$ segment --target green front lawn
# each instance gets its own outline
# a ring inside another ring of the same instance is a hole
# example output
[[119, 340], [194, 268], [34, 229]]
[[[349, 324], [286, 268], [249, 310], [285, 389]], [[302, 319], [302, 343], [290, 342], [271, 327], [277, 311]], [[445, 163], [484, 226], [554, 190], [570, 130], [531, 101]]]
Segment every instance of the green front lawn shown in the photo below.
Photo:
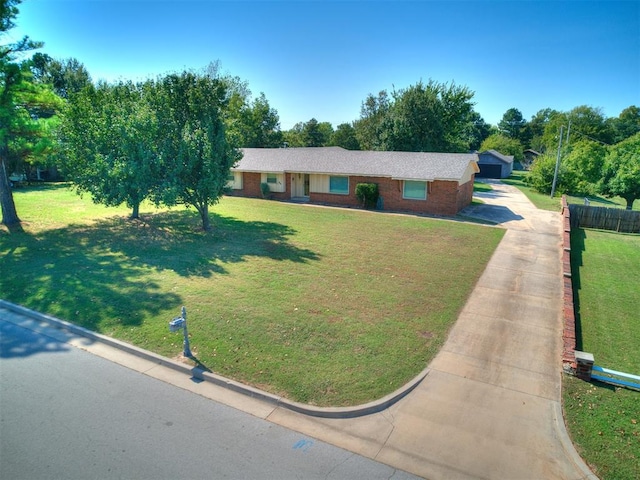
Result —
[[474, 184], [473, 191], [476, 192], [488, 192], [493, 190], [492, 186], [489, 184], [481, 182], [475, 181]]
[[[515, 186], [521, 190], [537, 208], [552, 211], [561, 211], [561, 195], [557, 194], [553, 199], [547, 194], [543, 194], [534, 190], [524, 182], [527, 172], [523, 171], [513, 171], [510, 177], [502, 180], [505, 184]], [[626, 204], [625, 200], [619, 197], [609, 198], [598, 196], [588, 196], [591, 206], [613, 208], [626, 208]], [[577, 196], [567, 195], [567, 202], [570, 204], [584, 204], [585, 196]], [[640, 200], [635, 200], [633, 210], [640, 210]]]
[[[640, 371], [640, 295], [640, 236], [575, 228], [572, 232], [572, 277], [577, 300], [578, 349], [593, 353], [597, 365], [638, 375]], [[581, 454], [601, 479], [640, 479], [640, 392], [617, 388], [596, 382], [591, 384], [567, 376], [564, 381], [564, 402], [566, 422], [573, 440]]]
[[168, 321], [179, 314], [182, 304], [187, 308], [192, 350], [198, 361], [210, 370], [294, 400], [319, 405], [355, 405], [379, 398], [398, 388], [421, 371], [438, 351], [504, 232], [500, 229], [447, 221], [356, 210], [335, 209], [242, 198], [227, 197], [211, 210], [212, 233], [200, 232], [197, 213], [180, 208], [157, 210], [143, 205], [143, 220], [130, 222], [126, 208], [106, 208], [77, 197], [65, 185], [15, 190], [14, 197], [25, 233], [12, 233], [0, 228], [0, 297], [121, 339], [169, 357], [178, 357], [182, 350], [180, 333], [168, 333]]

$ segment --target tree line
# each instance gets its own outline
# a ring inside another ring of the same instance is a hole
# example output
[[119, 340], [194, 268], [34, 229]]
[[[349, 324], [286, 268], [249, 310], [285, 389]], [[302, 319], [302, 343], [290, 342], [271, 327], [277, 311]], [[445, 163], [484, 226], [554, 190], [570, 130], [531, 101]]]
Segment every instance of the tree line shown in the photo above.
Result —
[[[0, 47], [0, 201], [4, 225], [19, 224], [9, 182], [10, 174], [24, 172], [33, 166], [57, 168], [65, 178], [73, 181], [77, 191], [89, 193], [94, 201], [110, 205], [127, 204], [137, 218], [141, 202], [147, 199], [160, 206], [181, 203], [194, 207], [201, 216], [203, 228], [208, 229], [208, 207], [216, 203], [224, 191], [232, 165], [241, 157], [240, 148], [340, 146], [347, 149], [458, 152], [494, 149], [524, 163], [523, 151], [530, 149], [542, 154], [531, 166], [527, 181], [537, 190], [550, 192], [558, 144], [563, 158], [556, 182], [560, 192], [620, 195], [631, 205], [640, 194], [640, 166], [638, 136], [640, 129], [640, 108], [630, 105], [618, 117], [606, 118], [598, 107], [579, 106], [568, 112], [542, 109], [527, 122], [517, 108], [509, 108], [497, 125], [488, 125], [474, 107], [474, 92], [464, 85], [421, 80], [407, 88], [370, 94], [362, 101], [359, 119], [336, 126], [312, 118], [282, 132], [277, 110], [271, 106], [263, 93], [254, 98], [245, 80], [221, 73], [216, 62], [199, 72], [185, 71], [143, 81], [93, 82], [83, 64], [75, 59], [58, 60], [39, 52], [24, 60], [25, 54], [43, 46], [27, 37]], [[0, 0], [0, 37], [13, 28], [20, 0]], [[564, 144], [558, 140], [563, 126], [566, 137]]]

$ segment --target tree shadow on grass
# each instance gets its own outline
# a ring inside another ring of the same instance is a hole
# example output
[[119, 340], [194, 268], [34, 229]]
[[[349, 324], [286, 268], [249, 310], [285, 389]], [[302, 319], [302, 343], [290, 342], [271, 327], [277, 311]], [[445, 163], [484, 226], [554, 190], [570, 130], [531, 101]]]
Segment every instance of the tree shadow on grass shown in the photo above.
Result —
[[0, 237], [0, 296], [33, 309], [51, 314], [99, 332], [102, 321], [129, 327], [140, 325], [145, 318], [179, 306], [183, 298], [154, 281], [149, 269], [160, 271], [168, 270], [185, 277], [205, 277], [228, 274], [225, 264], [245, 261], [252, 256], [266, 257], [279, 261], [304, 262], [320, 258], [313, 251], [296, 247], [288, 241], [296, 232], [288, 226], [270, 222], [245, 222], [235, 218], [212, 215], [213, 231], [203, 233], [193, 213], [186, 211], [171, 211], [153, 215], [134, 221], [121, 217], [102, 219], [91, 224], [75, 225], [34, 234], [17, 232]]
[[160, 270], [170, 270], [182, 276], [209, 277], [214, 274], [227, 274], [225, 264], [241, 262], [252, 256], [265, 257], [279, 261], [303, 262], [319, 259], [319, 255], [310, 250], [297, 247], [289, 241], [297, 233], [291, 227], [277, 223], [256, 221], [243, 221], [236, 218], [214, 214], [210, 214], [212, 229], [209, 233], [202, 231], [198, 218], [187, 211], [175, 212], [171, 211], [146, 216], [134, 221], [116, 217], [99, 222], [96, 227], [110, 232], [109, 238], [103, 238], [106, 247], [121, 252], [133, 261]]
[[573, 292], [573, 297], [575, 321], [576, 349], [582, 352], [583, 348], [582, 327], [581, 322], [579, 289], [581, 289], [580, 268], [583, 264], [582, 254], [585, 249], [585, 242], [586, 234], [585, 229], [574, 227], [571, 230], [570, 246], [571, 244], [571, 276]]

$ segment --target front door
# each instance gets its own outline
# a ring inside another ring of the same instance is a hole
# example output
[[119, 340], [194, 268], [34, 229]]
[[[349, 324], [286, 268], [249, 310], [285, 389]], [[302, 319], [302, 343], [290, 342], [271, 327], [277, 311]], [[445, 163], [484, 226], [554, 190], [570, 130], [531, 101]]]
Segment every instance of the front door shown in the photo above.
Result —
[[309, 174], [296, 173], [292, 175], [292, 191], [294, 197], [309, 197], [309, 192], [310, 178]]

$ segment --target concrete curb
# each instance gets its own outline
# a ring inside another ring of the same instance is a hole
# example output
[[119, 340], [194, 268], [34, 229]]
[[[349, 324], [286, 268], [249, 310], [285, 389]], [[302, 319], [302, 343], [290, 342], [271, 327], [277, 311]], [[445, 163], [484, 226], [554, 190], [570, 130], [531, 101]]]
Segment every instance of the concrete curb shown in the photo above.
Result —
[[563, 408], [561, 402], [553, 402], [553, 415], [557, 434], [564, 450], [567, 456], [572, 460], [575, 465], [583, 474], [580, 478], [582, 480], [599, 480], [599, 478], [592, 472], [590, 468], [582, 458], [576, 449], [568, 433], [563, 413]]
[[401, 399], [417, 387], [430, 371], [427, 367], [409, 382], [397, 390], [382, 398], [365, 404], [351, 407], [317, 407], [292, 401], [207, 371], [201, 368], [183, 364], [124, 342], [92, 331], [63, 320], [0, 299], [0, 307], [5, 309], [48, 324], [53, 327], [102, 343], [155, 363], [192, 376], [196, 378], [268, 403], [310, 416], [339, 419], [359, 417], [379, 412], [386, 409]]

